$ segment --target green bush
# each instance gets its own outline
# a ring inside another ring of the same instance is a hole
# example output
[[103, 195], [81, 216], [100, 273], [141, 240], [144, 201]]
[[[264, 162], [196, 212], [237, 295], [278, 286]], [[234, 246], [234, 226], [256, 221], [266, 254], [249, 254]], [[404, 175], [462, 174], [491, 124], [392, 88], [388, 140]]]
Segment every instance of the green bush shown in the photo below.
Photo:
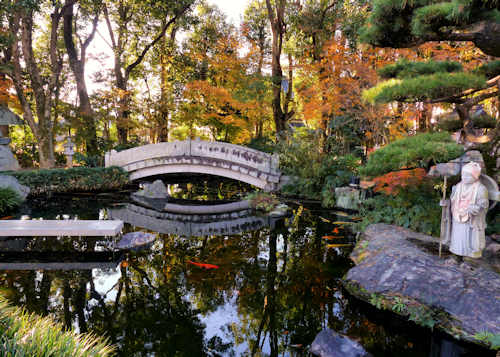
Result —
[[0, 356], [21, 356], [82, 357], [89, 357], [94, 356], [104, 357], [113, 355], [113, 348], [106, 345], [106, 341], [101, 338], [88, 334], [78, 334], [72, 331], [64, 331], [60, 325], [55, 323], [49, 318], [43, 318], [34, 314], [30, 314], [21, 309], [10, 306], [4, 298], [0, 298]]
[[360, 175], [372, 177], [382, 175], [392, 171], [397, 171], [406, 168], [426, 168], [432, 163], [446, 162], [456, 158], [464, 153], [463, 147], [455, 143], [447, 132], [442, 132], [438, 133], [428, 133], [411, 136], [398, 140], [372, 153], [368, 158], [367, 164], [360, 169]]
[[17, 192], [9, 188], [0, 188], [0, 215], [4, 215], [10, 212], [21, 204], [22, 200], [22, 199]]
[[364, 219], [359, 223], [357, 228], [361, 231], [365, 229], [368, 225], [375, 223], [384, 223], [398, 225], [415, 231], [434, 236], [439, 237], [440, 233], [441, 208], [439, 205], [440, 193], [433, 189], [434, 182], [430, 180], [418, 186], [408, 186], [400, 189], [397, 195], [390, 195], [380, 194], [363, 202], [360, 209], [360, 216]]
[[270, 153], [274, 152], [276, 148], [276, 144], [275, 143], [271, 138], [265, 137], [261, 137], [259, 138], [252, 138], [250, 142], [246, 144], [247, 147], [264, 152]]
[[104, 191], [120, 189], [128, 183], [128, 173], [119, 167], [99, 168], [76, 167], [68, 169], [46, 169], [27, 171], [10, 172], [9, 174], [17, 178], [20, 183], [29, 187], [31, 196], [48, 195], [55, 193], [86, 192]]
[[280, 154], [280, 167], [284, 174], [288, 175], [292, 178], [290, 182], [282, 188], [282, 193], [289, 195], [312, 199], [322, 200], [325, 206], [332, 206], [334, 203], [334, 191], [335, 187], [344, 186], [349, 183], [351, 177], [356, 174], [360, 159], [352, 154], [341, 156], [337, 156], [332, 153], [322, 153], [319, 149], [319, 135], [314, 132], [306, 131], [302, 130], [297, 133], [285, 143], [280, 142], [279, 146]]
[[438, 72], [438, 73], [427, 75], [422, 75], [414, 78], [404, 79], [392, 79], [382, 82], [375, 86], [363, 92], [363, 98], [370, 103], [386, 103], [394, 101], [421, 101], [440, 98], [460, 93], [471, 88], [482, 88], [486, 85], [486, 80], [484, 76], [464, 72], [448, 73]]
[[402, 78], [413, 78], [422, 75], [427, 75], [440, 72], [458, 72], [463, 70], [462, 65], [456, 62], [444, 61], [411, 62], [405, 59], [404, 59], [392, 64], [388, 65], [376, 71], [381, 78], [387, 79], [394, 78], [404, 79]]

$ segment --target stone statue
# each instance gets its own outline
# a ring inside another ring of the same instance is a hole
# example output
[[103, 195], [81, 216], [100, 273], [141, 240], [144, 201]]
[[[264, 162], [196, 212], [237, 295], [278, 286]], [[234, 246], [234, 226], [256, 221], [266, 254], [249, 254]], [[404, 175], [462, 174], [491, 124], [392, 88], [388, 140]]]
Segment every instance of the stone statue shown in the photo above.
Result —
[[449, 235], [450, 243], [449, 250], [456, 255], [474, 258], [480, 258], [485, 245], [486, 214], [489, 207], [488, 190], [479, 180], [481, 173], [481, 166], [474, 162], [470, 162], [463, 167], [461, 173], [461, 181], [452, 188], [452, 193], [449, 202], [445, 202], [441, 205], [446, 205], [451, 204], [451, 234]]

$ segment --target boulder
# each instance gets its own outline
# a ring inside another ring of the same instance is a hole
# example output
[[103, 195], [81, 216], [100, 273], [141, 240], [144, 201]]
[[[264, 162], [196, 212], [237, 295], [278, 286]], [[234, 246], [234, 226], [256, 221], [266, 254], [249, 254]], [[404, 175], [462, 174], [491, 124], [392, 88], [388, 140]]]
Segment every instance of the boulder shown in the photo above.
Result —
[[117, 248], [123, 250], [128, 250], [133, 249], [137, 250], [140, 248], [144, 248], [148, 246], [154, 242], [156, 238], [156, 234], [141, 232], [131, 232], [123, 235], [121, 239], [117, 244]]
[[25, 200], [28, 195], [30, 191], [30, 188], [26, 186], [20, 184], [16, 178], [12, 176], [8, 175], [0, 175], [0, 188], [9, 188], [15, 191], [20, 195], [23, 200]]
[[[10, 171], [19, 170], [20, 166], [17, 160], [12, 153], [8, 145], [6, 145], [0, 144], [0, 171]], [[7, 138], [0, 138], [5, 140]]]
[[315, 338], [311, 346], [310, 351], [313, 354], [320, 357], [370, 357], [372, 355], [365, 351], [363, 347], [357, 342], [328, 328], [321, 331]]
[[383, 224], [369, 225], [350, 256], [356, 265], [344, 277], [343, 284], [350, 293], [380, 308], [391, 310], [410, 319], [423, 326], [438, 328], [457, 338], [482, 345], [489, 345], [473, 335], [488, 332], [494, 335], [500, 335], [500, 278], [499, 267], [494, 264], [498, 250], [495, 242], [489, 239], [484, 254], [484, 258], [458, 261], [448, 252], [447, 247], [443, 247], [443, 257], [438, 256], [439, 239], [410, 231], [400, 227]]
[[352, 210], [358, 210], [361, 200], [361, 190], [356, 188], [348, 187], [339, 187], [335, 189], [336, 207]]
[[156, 180], [152, 183], [144, 183], [143, 185], [143, 189], [135, 193], [135, 195], [142, 196], [147, 198], [160, 199], [166, 199], [168, 196], [168, 192], [166, 187], [162, 181], [160, 180]]

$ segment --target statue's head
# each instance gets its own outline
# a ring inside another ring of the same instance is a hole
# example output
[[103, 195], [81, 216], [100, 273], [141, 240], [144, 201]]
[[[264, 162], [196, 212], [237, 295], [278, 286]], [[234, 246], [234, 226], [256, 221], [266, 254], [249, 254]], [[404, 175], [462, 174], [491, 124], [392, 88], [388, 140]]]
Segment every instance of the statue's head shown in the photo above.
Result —
[[481, 174], [481, 166], [477, 163], [475, 162], [471, 162], [463, 166], [461, 173], [462, 182], [469, 184], [476, 182], [479, 178]]

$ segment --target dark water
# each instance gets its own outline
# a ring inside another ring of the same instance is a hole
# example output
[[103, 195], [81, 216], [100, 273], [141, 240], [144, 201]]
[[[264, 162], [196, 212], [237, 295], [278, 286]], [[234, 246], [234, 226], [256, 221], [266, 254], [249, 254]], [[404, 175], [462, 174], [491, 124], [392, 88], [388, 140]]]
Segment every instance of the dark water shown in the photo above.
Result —
[[[330, 212], [295, 206], [291, 217], [278, 220], [268, 220], [257, 230], [231, 234], [187, 237], [171, 234], [161, 234], [149, 249], [119, 253], [110, 251], [111, 242], [107, 239], [67, 239], [42, 238], [2, 242], [0, 261], [4, 269], [9, 269], [9, 263], [29, 263], [32, 270], [1, 270], [0, 275], [0, 288], [14, 304], [24, 306], [30, 311], [44, 315], [49, 314], [65, 325], [106, 337], [117, 346], [119, 356], [308, 356], [307, 349], [317, 333], [327, 326], [356, 340], [375, 356], [448, 356], [492, 356], [496, 354], [470, 346], [457, 345], [442, 336], [403, 320], [390, 313], [379, 311], [351, 297], [342, 290], [339, 281], [352, 264], [348, 258], [351, 247], [327, 247], [334, 243], [354, 243], [353, 234], [332, 222], [348, 219]], [[47, 201], [35, 201], [24, 207], [16, 218], [25, 215], [35, 218], [104, 219], [128, 197], [125, 192], [122, 196], [103, 195], [54, 197]], [[236, 199], [232, 193], [230, 198], [215, 184], [193, 186], [183, 182], [176, 190], [177, 198]], [[189, 261], [217, 265], [216, 269], [203, 269]], [[49, 270], [54, 262], [66, 264], [65, 270]], [[126, 225], [124, 232], [148, 229]], [[328, 242], [323, 236], [340, 236]]]

